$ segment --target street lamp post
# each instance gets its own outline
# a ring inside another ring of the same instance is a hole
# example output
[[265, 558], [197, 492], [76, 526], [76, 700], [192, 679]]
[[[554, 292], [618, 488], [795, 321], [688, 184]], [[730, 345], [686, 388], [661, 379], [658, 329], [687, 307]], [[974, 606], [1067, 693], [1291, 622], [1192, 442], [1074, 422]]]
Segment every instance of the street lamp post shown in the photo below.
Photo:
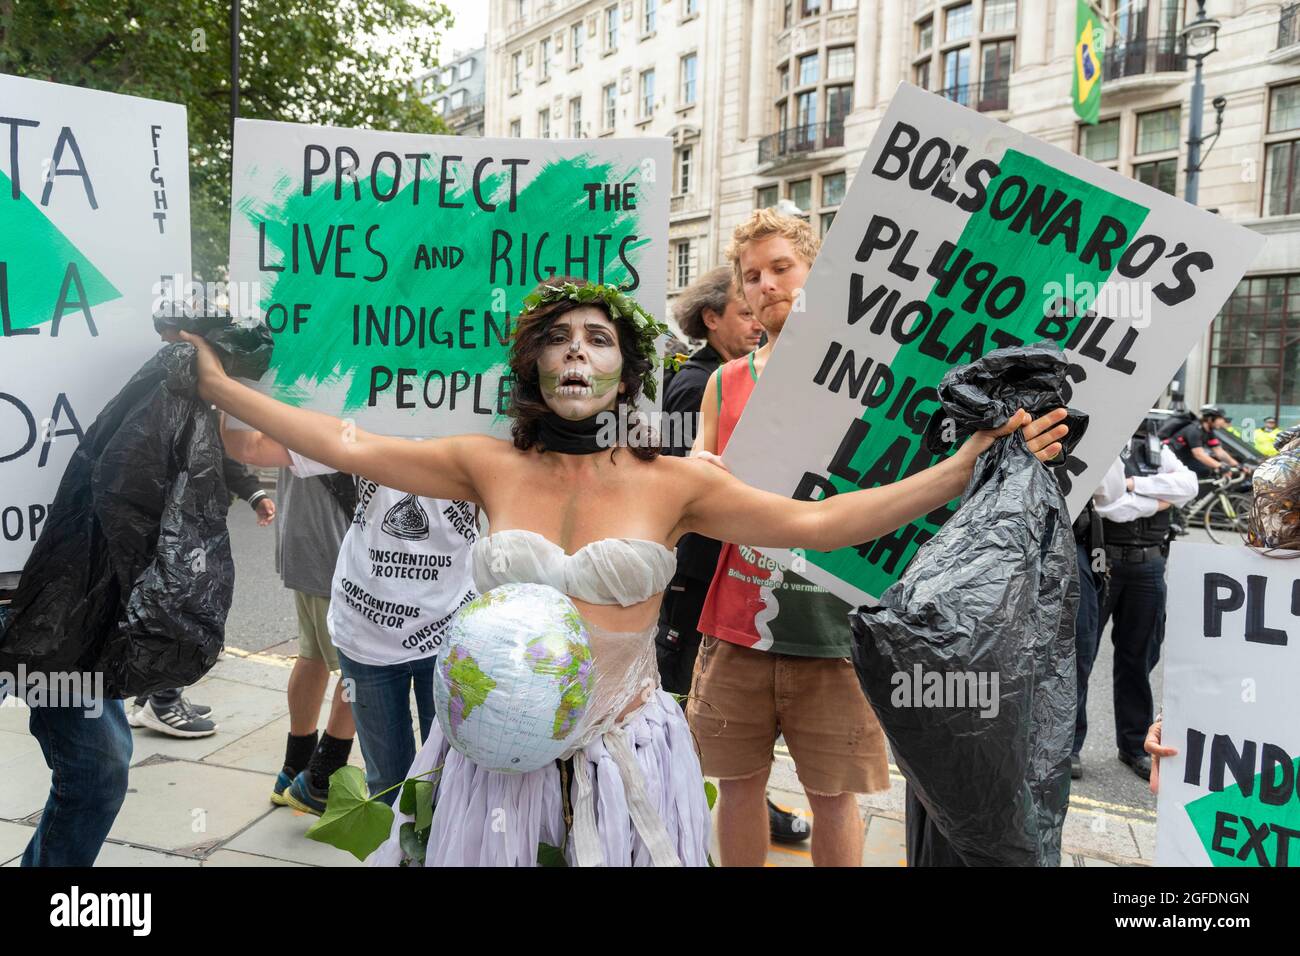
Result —
[[[1220, 22], [1206, 16], [1205, 0], [1197, 0], [1197, 17], [1186, 24], [1180, 34], [1185, 54], [1194, 61], [1194, 72], [1190, 100], [1188, 139], [1188, 162], [1184, 193], [1185, 201], [1197, 206], [1199, 195], [1199, 175], [1203, 159], [1201, 148], [1208, 141], [1211, 147], [1220, 134], [1226, 99], [1221, 96], [1215, 98], [1213, 104], [1216, 110], [1216, 125], [1213, 136], [1202, 136], [1203, 107], [1204, 103], [1203, 60], [1217, 50], [1217, 35], [1220, 28]], [[1186, 407], [1187, 363], [1184, 359], [1170, 388], [1173, 408], [1180, 410]]]
[[1211, 137], [1202, 136], [1202, 126], [1204, 99], [1203, 60], [1217, 50], [1217, 36], [1220, 26], [1219, 21], [1206, 17], [1204, 0], [1198, 0], [1197, 17], [1186, 25], [1181, 33], [1186, 55], [1195, 61], [1192, 91], [1191, 89], [1188, 141], [1188, 164], [1184, 199], [1195, 206], [1198, 202], [1199, 190], [1199, 174], [1202, 161], [1201, 146], [1217, 138], [1221, 130], [1223, 109], [1226, 105], [1226, 98], [1216, 97], [1213, 104], [1216, 109], [1216, 129]]

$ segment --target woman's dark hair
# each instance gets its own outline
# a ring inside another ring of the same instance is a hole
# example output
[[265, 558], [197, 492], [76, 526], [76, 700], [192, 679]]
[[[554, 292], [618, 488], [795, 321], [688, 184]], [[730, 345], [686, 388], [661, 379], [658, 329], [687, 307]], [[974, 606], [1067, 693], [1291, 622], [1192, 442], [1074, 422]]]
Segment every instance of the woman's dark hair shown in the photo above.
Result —
[[[551, 412], [542, 395], [539, 382], [538, 361], [545, 347], [547, 334], [557, 318], [577, 308], [592, 307], [601, 310], [613, 323], [623, 360], [621, 380], [625, 390], [618, 397], [615, 413], [625, 404], [628, 408], [628, 421], [632, 421], [637, 398], [641, 395], [643, 375], [652, 367], [651, 361], [639, 351], [637, 329], [630, 318], [614, 318], [604, 300], [597, 298], [591, 302], [583, 303], [570, 299], [542, 303], [530, 311], [523, 312], [516, 318], [509, 359], [513, 385], [508, 411], [513, 420], [511, 428], [514, 447], [523, 450], [546, 450], [539, 438], [539, 420]], [[660, 452], [657, 440], [645, 443], [623, 446], [640, 460], [653, 460]], [[535, 291], [542, 291], [546, 286], [560, 287], [567, 283], [582, 287], [589, 284], [586, 280], [568, 276], [554, 276], [539, 285]]]

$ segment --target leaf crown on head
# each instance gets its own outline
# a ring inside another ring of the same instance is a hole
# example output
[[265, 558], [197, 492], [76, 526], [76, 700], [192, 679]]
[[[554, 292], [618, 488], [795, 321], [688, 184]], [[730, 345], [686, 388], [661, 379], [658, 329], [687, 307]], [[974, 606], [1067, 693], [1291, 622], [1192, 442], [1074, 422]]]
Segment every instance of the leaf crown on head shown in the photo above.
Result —
[[659, 337], [668, 333], [668, 326], [659, 322], [628, 294], [624, 286], [588, 283], [583, 285], [567, 282], [559, 285], [544, 285], [541, 289], [526, 296], [523, 301], [523, 311], [525, 315], [546, 304], [567, 300], [585, 304], [603, 303], [613, 319], [623, 318], [630, 321], [637, 333], [637, 349], [650, 363], [650, 368], [642, 375], [643, 391], [650, 400], [655, 400], [657, 388], [654, 366], [662, 362], [656, 344]]

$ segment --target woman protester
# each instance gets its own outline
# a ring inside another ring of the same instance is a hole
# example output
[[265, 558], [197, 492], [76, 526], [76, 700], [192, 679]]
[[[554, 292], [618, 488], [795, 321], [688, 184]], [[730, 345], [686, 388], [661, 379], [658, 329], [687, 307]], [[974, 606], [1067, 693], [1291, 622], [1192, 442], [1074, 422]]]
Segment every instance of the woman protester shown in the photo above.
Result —
[[[473, 502], [485, 510], [493, 532], [473, 544], [474, 583], [481, 593], [511, 581], [551, 585], [572, 599], [590, 633], [600, 732], [575, 756], [572, 790], [600, 809], [599, 818], [576, 821], [573, 840], [567, 840], [561, 775], [554, 764], [517, 775], [489, 772], [450, 748], [436, 727], [410, 769], [412, 777], [441, 766], [425, 865], [533, 865], [541, 842], [564, 842], [571, 863], [706, 865], [709, 818], [696, 754], [681, 709], [658, 685], [654, 642], [660, 600], [674, 570], [673, 546], [685, 532], [753, 546], [829, 550], [880, 537], [962, 494], [981, 451], [1020, 428], [1031, 451], [1046, 462], [1059, 453], [1064, 408], [1034, 420], [1022, 410], [1002, 429], [977, 433], [953, 457], [889, 486], [838, 494], [820, 501], [797, 501], [753, 488], [708, 461], [661, 456], [652, 442], [635, 442], [636, 428], [611, 448], [601, 414], [633, 409], [642, 392], [653, 399], [656, 338], [664, 329], [621, 289], [555, 276], [529, 295], [515, 325], [509, 361], [513, 377], [511, 441], [477, 434], [413, 441], [370, 434], [330, 416], [285, 405], [227, 377], [205, 341], [186, 335], [199, 352], [200, 394], [225, 411], [305, 457], [416, 496]], [[372, 863], [401, 863], [397, 817], [392, 838], [371, 857]], [[490, 815], [504, 809], [505, 840]]]

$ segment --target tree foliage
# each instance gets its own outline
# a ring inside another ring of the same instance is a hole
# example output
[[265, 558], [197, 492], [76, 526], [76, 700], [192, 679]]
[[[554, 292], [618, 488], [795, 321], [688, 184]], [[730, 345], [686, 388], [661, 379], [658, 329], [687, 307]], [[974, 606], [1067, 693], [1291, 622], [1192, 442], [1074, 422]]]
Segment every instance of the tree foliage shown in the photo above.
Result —
[[[194, 268], [203, 278], [215, 278], [228, 261], [230, 183], [230, 5], [209, 0], [0, 0], [0, 72], [68, 84], [183, 103], [188, 111]], [[242, 0], [240, 30], [240, 117], [414, 132], [448, 132], [440, 117], [418, 98], [411, 78], [436, 66], [437, 41], [452, 19], [445, 4], [412, 0]]]

